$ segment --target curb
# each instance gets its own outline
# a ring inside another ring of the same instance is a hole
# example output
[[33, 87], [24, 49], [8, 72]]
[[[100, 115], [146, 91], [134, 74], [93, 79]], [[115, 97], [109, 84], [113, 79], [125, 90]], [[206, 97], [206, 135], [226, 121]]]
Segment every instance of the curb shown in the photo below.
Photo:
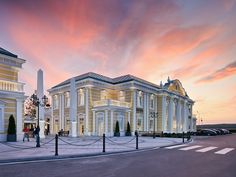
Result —
[[[95, 153], [79, 154], [61, 155], [55, 156], [55, 155], [36, 157], [32, 157], [13, 159], [6, 159], [0, 160], [0, 165], [3, 165], [9, 163], [25, 163], [35, 161], [45, 161], [49, 160], [66, 159], [84, 158], [87, 157], [96, 157], [109, 155], [113, 155], [127, 153], [133, 153], [147, 151], [155, 150], [159, 148], [164, 148], [169, 146], [173, 146], [182, 144], [184, 143], [173, 143], [175, 144], [160, 146], [143, 148], [132, 150], [128, 150], [113, 152], [105, 152]], [[193, 141], [193, 139], [191, 139], [185, 143], [183, 144], [189, 143]]]

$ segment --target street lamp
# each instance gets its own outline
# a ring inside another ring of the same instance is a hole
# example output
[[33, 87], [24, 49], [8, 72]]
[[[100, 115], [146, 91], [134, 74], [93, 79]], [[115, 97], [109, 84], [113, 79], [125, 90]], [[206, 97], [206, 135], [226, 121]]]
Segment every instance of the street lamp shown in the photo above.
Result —
[[154, 127], [153, 125], [154, 129], [153, 134], [153, 138], [155, 138], [156, 137], [155, 132], [155, 118], [158, 118], [158, 112], [150, 112], [151, 119], [152, 117], [154, 120]]
[[40, 147], [40, 138], [39, 131], [40, 133], [39, 118], [39, 108], [40, 106], [43, 107], [47, 104], [48, 100], [48, 99], [45, 94], [42, 98], [42, 102], [40, 102], [40, 101], [36, 94], [33, 94], [30, 99], [33, 103], [34, 105], [38, 107], [38, 114], [37, 118], [38, 116], [37, 125], [37, 129], [36, 127], [37, 132], [36, 147]]

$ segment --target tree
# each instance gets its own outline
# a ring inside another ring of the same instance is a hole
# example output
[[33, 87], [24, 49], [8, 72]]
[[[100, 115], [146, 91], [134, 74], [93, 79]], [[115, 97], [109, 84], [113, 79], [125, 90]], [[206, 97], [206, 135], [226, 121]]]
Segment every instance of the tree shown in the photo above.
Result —
[[131, 134], [130, 123], [128, 121], [127, 124], [126, 136], [131, 136]]
[[8, 132], [7, 137], [7, 141], [14, 141], [12, 142], [16, 141], [16, 127], [15, 120], [13, 115], [10, 115], [9, 120], [8, 129], [7, 134]]
[[35, 118], [36, 116], [36, 106], [35, 106], [30, 98], [30, 97], [25, 101], [24, 106], [24, 111], [25, 115], [27, 115], [31, 117], [31, 118]]
[[114, 136], [120, 136], [119, 122], [117, 120], [116, 122], [115, 131]]

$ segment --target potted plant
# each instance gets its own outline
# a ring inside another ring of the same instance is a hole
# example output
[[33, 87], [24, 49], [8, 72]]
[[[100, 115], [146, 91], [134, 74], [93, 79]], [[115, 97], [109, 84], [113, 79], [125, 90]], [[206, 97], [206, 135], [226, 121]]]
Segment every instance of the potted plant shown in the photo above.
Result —
[[115, 136], [119, 137], [120, 136], [119, 123], [117, 120], [116, 123], [114, 135]]
[[126, 135], [127, 136], [131, 136], [131, 133], [130, 124], [131, 123], [127, 122], [127, 128], [125, 136]]
[[12, 114], [9, 118], [9, 121], [7, 135], [7, 141], [10, 142], [16, 142], [16, 127], [15, 120], [13, 115]]

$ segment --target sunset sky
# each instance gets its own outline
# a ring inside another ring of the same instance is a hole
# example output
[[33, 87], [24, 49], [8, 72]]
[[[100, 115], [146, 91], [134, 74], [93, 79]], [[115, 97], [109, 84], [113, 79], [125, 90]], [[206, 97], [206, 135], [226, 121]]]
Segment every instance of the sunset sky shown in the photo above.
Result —
[[[36, 71], [40, 68], [44, 70], [45, 84], [45, 90], [71, 77], [92, 71], [106, 76], [113, 77], [127, 74], [131, 74], [157, 84], [161, 81], [166, 82], [168, 75], [172, 79], [179, 79], [191, 98], [195, 101], [194, 112], [203, 119], [203, 123], [236, 123], [236, 0], [230, 0], [134, 0], [52, 0], [48, 1], [34, 0], [0, 0], [0, 47], [10, 51], [27, 61], [20, 72], [19, 81], [26, 83], [25, 89], [26, 95], [31, 95], [36, 87]], [[198, 116], [198, 125], [200, 120]]]

